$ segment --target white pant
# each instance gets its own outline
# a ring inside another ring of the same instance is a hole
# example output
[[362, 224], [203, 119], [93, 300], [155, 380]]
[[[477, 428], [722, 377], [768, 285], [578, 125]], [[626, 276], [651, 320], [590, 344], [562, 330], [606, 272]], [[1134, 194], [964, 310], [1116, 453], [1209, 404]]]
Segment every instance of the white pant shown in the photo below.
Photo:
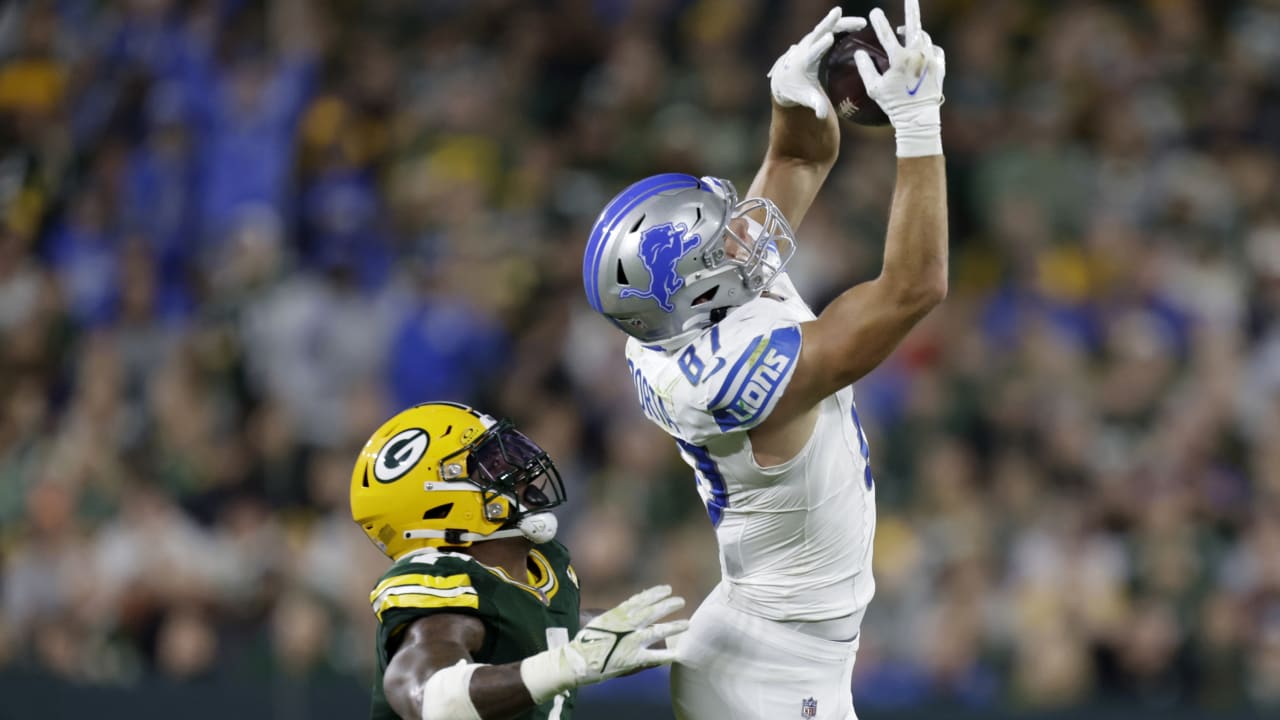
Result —
[[718, 586], [694, 613], [689, 630], [674, 640], [678, 658], [671, 671], [671, 688], [675, 715], [678, 720], [781, 720], [813, 718], [817, 720], [856, 720], [851, 697], [851, 675], [858, 645], [856, 637], [852, 642], [831, 641], [805, 634], [783, 624], [751, 615], [731, 607], [724, 600], [722, 588]]

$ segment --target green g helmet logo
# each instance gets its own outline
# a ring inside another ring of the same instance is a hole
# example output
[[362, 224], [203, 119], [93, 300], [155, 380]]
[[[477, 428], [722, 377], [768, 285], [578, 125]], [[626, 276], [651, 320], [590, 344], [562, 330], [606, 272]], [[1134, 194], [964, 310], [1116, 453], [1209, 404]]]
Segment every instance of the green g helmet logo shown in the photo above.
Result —
[[426, 452], [430, 439], [426, 430], [421, 428], [411, 428], [401, 431], [389, 439], [378, 454], [374, 464], [373, 475], [379, 483], [392, 483], [404, 476], [417, 465]]

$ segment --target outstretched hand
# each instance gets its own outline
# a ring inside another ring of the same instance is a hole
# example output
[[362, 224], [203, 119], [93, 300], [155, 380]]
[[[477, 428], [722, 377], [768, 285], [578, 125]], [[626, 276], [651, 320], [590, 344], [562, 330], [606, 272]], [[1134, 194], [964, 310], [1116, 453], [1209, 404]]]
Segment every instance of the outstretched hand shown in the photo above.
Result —
[[865, 51], [855, 52], [855, 61], [868, 93], [884, 110], [897, 134], [899, 157], [914, 157], [941, 154], [940, 107], [944, 99], [942, 88], [946, 70], [945, 53], [933, 44], [929, 34], [922, 29], [918, 0], [905, 0], [905, 22], [901, 30], [903, 41], [899, 41], [883, 11], [877, 7], [869, 15], [871, 25], [889, 60], [889, 68], [882, 74], [878, 72], [873, 61]]
[[683, 607], [685, 603], [682, 597], [672, 596], [671, 586], [659, 585], [641, 592], [594, 618], [568, 643], [527, 658], [521, 663], [521, 676], [535, 703], [541, 703], [560, 692], [648, 668], [673, 662], [677, 658], [673, 649], [652, 647], [667, 638], [687, 630], [689, 621], [679, 620], [662, 623], [656, 622]]
[[685, 631], [688, 626], [687, 620], [653, 624], [658, 620], [681, 608], [685, 604], [683, 598], [671, 595], [671, 586], [661, 585], [638, 593], [612, 609], [599, 615], [580, 631], [569, 646], [580, 654], [584, 662], [588, 683], [675, 661], [675, 650], [651, 647], [672, 635]]
[[860, 17], [843, 17], [841, 7], [835, 7], [808, 33], [778, 58], [768, 74], [771, 81], [771, 90], [774, 101], [781, 107], [803, 106], [812, 110], [818, 119], [825, 120], [832, 111], [830, 102], [818, 78], [818, 70], [823, 56], [833, 43], [835, 34], [860, 30], [866, 26], [866, 20]]

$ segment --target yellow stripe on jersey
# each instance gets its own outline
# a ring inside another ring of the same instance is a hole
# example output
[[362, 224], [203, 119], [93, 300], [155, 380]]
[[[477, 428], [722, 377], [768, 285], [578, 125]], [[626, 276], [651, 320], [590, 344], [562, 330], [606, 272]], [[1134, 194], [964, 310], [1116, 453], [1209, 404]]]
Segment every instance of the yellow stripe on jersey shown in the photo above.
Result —
[[390, 588], [404, 586], [418, 586], [442, 590], [460, 588], [471, 588], [471, 581], [468, 575], [460, 574], [441, 576], [417, 573], [398, 575], [384, 580], [376, 586], [370, 594], [370, 603], [374, 603], [378, 596]]
[[420, 594], [401, 594], [387, 596], [376, 611], [378, 619], [381, 623], [383, 613], [389, 609], [398, 608], [436, 609], [443, 608], [463, 608], [478, 609], [478, 596], [473, 593], [464, 593], [452, 597], [448, 597]]
[[529, 584], [536, 587], [540, 586], [545, 582], [546, 572], [545, 566], [535, 560], [531, 567], [527, 567], [526, 572]]
[[568, 578], [573, 584], [576, 588], [580, 588], [579, 580], [574, 569], [572, 565], [568, 565], [566, 568], [566, 574]]
[[530, 556], [539, 571], [536, 575], [530, 570], [529, 577], [532, 585], [545, 594], [548, 600], [554, 597], [558, 590], [558, 582], [551, 564], [543, 554], [536, 550], [530, 550]]
[[384, 599], [391, 596], [420, 594], [447, 598], [467, 594], [475, 595], [476, 591], [471, 587], [464, 587], [448, 589], [435, 589], [420, 585], [403, 585], [387, 588], [372, 601], [375, 611], [379, 610]]
[[484, 566], [488, 571], [496, 577], [527, 592], [544, 604], [548, 604], [549, 600], [540, 590], [528, 584], [516, 580], [509, 575], [504, 569], [497, 567]]
[[483, 566], [497, 577], [510, 584], [522, 589], [540, 600], [544, 605], [548, 604], [558, 591], [559, 587], [557, 579], [550, 563], [545, 556], [536, 550], [530, 550], [530, 557], [536, 567], [536, 571], [530, 568], [526, 574], [527, 583], [517, 580], [500, 567]]

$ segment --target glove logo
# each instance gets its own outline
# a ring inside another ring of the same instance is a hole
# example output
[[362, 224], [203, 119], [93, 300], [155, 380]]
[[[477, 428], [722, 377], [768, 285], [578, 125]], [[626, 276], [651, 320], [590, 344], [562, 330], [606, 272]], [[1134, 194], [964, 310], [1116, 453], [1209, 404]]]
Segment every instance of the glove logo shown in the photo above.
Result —
[[908, 88], [906, 91], [909, 96], [915, 96], [918, 92], [925, 78], [927, 77], [929, 68], [926, 66], [918, 79], [914, 87]]
[[674, 308], [670, 299], [675, 292], [684, 286], [684, 279], [675, 271], [679, 261], [702, 242], [698, 235], [688, 235], [688, 227], [684, 224], [667, 223], [649, 228], [643, 232], [639, 244], [639, 258], [650, 274], [650, 283], [647, 291], [629, 287], [621, 288], [620, 298], [636, 297], [653, 299], [666, 312], [672, 312]]
[[424, 455], [429, 445], [429, 434], [423, 428], [409, 428], [398, 433], [387, 441], [379, 453], [374, 464], [374, 478], [381, 483], [390, 483], [396, 481], [414, 468]]

